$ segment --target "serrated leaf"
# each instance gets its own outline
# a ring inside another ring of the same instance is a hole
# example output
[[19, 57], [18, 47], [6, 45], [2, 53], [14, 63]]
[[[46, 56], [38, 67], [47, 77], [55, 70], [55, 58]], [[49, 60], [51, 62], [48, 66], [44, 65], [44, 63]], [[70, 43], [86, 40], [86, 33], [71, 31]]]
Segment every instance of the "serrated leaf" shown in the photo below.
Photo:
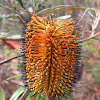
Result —
[[15, 79], [13, 78], [18, 78], [22, 77], [22, 74], [18, 74], [20, 75], [15, 75], [7, 78], [6, 80]]
[[3, 88], [1, 88], [0, 93], [0, 100], [5, 100], [5, 92]]
[[15, 91], [10, 99], [11, 100], [18, 100], [19, 96], [26, 90], [24, 87], [21, 87]]

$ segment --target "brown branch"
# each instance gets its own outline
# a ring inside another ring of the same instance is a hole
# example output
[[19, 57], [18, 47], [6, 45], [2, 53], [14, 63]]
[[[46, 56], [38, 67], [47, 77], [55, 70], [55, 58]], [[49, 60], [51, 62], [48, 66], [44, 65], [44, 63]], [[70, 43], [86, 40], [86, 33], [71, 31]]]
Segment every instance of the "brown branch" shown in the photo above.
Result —
[[25, 100], [25, 99], [30, 91], [31, 90], [27, 89], [26, 90], [21, 96], [19, 99], [20, 100]]
[[[95, 14], [96, 12], [96, 17], [93, 21], [92, 27], [92, 31], [90, 36], [84, 39], [78, 41], [77, 43], [81, 43], [95, 37], [96, 36], [100, 34], [100, 32], [99, 32], [95, 34], [95, 30], [97, 27], [99, 23], [100, 19], [100, 9], [96, 9]], [[80, 20], [81, 21], [85, 14], [88, 10], [89, 9], [86, 9], [83, 15], [79, 21], [76, 25], [79, 24]]]
[[22, 87], [26, 87], [23, 85], [21, 85], [9, 80], [5, 80], [8, 81], [8, 82]]
[[93, 38], [98, 35], [100, 34], [100, 32], [97, 33], [92, 35], [88, 37], [78, 41], [77, 43], [81, 43]]
[[13, 41], [20, 41], [22, 39], [20, 38], [2, 38], [2, 40]]
[[[0, 39], [3, 40], [10, 40], [15, 41], [19, 41], [23, 39], [20, 35], [16, 35], [16, 36], [5, 37], [3, 38], [1, 37]], [[4, 33], [7, 34], [9, 33]]]
[[63, 96], [68, 100], [73, 100], [71, 99], [67, 96]]
[[1, 65], [10, 61], [19, 57], [23, 56], [25, 54], [22, 54], [15, 56], [8, 59], [4, 59], [6, 60], [0, 62], [0, 66]]
[[21, 15], [18, 16], [18, 17], [21, 22], [24, 26], [26, 28], [25, 22], [23, 20]]
[[77, 23], [76, 25], [78, 25], [81, 21], [87, 12], [88, 12], [89, 8], [87, 8], [80, 19]]

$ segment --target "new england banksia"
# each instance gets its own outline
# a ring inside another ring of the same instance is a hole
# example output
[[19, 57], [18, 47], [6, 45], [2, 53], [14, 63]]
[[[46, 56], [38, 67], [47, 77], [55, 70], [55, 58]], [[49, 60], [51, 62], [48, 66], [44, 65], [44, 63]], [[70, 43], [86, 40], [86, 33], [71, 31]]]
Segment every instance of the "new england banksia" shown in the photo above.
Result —
[[31, 17], [31, 21], [27, 23], [27, 28], [26, 28], [24, 48], [26, 72], [27, 79], [27, 83], [31, 91], [34, 91], [35, 95], [36, 93], [40, 93], [43, 95], [49, 94], [49, 95], [58, 97], [59, 96], [63, 96], [69, 92], [71, 89], [74, 82], [75, 84], [75, 78], [77, 77], [76, 72], [77, 74], [79, 56], [80, 48], [80, 47], [77, 43], [77, 36], [78, 30], [75, 25], [75, 21], [72, 20], [74, 19], [66, 19], [68, 20], [62, 19], [52, 19], [50, 16], [46, 17], [40, 17], [36, 15], [34, 15]]

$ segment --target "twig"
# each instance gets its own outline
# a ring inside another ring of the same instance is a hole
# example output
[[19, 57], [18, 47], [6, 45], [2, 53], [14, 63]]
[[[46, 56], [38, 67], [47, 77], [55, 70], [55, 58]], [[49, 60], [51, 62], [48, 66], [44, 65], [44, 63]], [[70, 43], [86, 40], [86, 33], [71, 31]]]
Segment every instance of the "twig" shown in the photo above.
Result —
[[26, 87], [23, 85], [21, 85], [16, 83], [9, 80], [5, 80], [8, 81], [8, 82], [22, 87]]
[[[20, 13], [17, 8], [15, 11], [13, 3], [12, 4], [11, 0], [6, 0], [8, 1], [5, 0], [3, 1], [10, 5], [15, 13], [19, 15], [20, 16], [17, 16], [23, 25], [26, 27], [25, 23], [22, 18], [22, 14], [21, 16]], [[31, 15], [31, 13], [26, 10], [27, 13]], [[24, 9], [25, 9], [25, 8], [24, 7]]]
[[[0, 37], [0, 40], [9, 40], [16, 41], [20, 41], [26, 39], [23, 37], [20, 36], [22, 35], [16, 35], [14, 36], [2, 37]], [[7, 34], [8, 35], [10, 33], [3, 32], [0, 32], [0, 34]], [[10, 35], [11, 34], [12, 34], [11, 32]]]
[[100, 19], [100, 9], [96, 9], [95, 14], [96, 12], [96, 17], [93, 22], [92, 27], [92, 34], [91, 34], [92, 36], [95, 32], [95, 28], [96, 29], [99, 23]]
[[73, 92], [83, 94], [84, 97], [87, 98], [89, 97], [85, 94], [85, 93], [78, 90], [79, 91], [73, 90]]
[[[96, 9], [95, 13], [96, 11], [96, 17], [93, 22], [92, 27], [92, 31], [90, 36], [77, 42], [77, 43], [81, 43], [90, 39], [100, 34], [100, 32], [99, 32], [95, 34], [95, 30], [97, 27], [99, 23], [100, 19], [100, 10], [98, 9]], [[83, 18], [82, 16], [81, 20]], [[87, 8], [87, 10], [88, 10], [88, 9]]]
[[23, 20], [21, 15], [18, 16], [18, 17], [21, 22], [24, 26], [26, 28], [25, 22]]
[[91, 100], [86, 93], [82, 92], [81, 89], [78, 89], [78, 93], [80, 93], [86, 98], [89, 100]]
[[27, 89], [26, 90], [21, 96], [19, 99], [20, 100], [26, 100], [24, 99], [28, 96], [27, 95], [30, 91], [31, 90]]
[[76, 25], [78, 25], [85, 15], [89, 9], [88, 7], [84, 12], [82, 16], [79, 21], [78, 21]]
[[2, 38], [2, 40], [13, 41], [20, 41], [22, 39], [20, 38]]
[[[16, 36], [5, 37], [1, 37], [0, 39], [5, 40], [10, 40], [15, 41], [19, 41], [23, 39], [20, 35], [16, 35]], [[7, 34], [9, 33], [5, 33], [3, 34]], [[2, 32], [1, 33], [2, 35]]]
[[1, 65], [10, 61], [19, 57], [23, 56], [25, 54], [22, 54], [15, 56], [8, 59], [4, 59], [6, 60], [0, 62], [0, 66]]
[[67, 96], [63, 96], [68, 100], [73, 100], [71, 99]]
[[100, 32], [97, 33], [92, 35], [84, 39], [78, 41], [77, 43], [81, 43], [93, 38], [98, 35], [100, 34]]

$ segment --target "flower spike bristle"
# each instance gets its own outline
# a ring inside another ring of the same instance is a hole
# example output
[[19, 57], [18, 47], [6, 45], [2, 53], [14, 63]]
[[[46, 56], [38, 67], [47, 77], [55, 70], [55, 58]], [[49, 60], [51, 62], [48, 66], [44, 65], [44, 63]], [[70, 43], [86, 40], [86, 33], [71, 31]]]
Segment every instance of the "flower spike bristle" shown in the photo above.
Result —
[[77, 64], [79, 56], [77, 53], [81, 51], [80, 50], [77, 43], [77, 36], [78, 32], [76, 27], [75, 26], [75, 22], [72, 18], [70, 19], [64, 20], [66, 19], [52, 19], [49, 14], [47, 17], [40, 17], [35, 14], [31, 17], [31, 21], [27, 23], [27, 26], [25, 36], [24, 34], [25, 40], [24, 46], [25, 52], [24, 51], [25, 57], [25, 63], [26, 69], [27, 83], [31, 91], [34, 91], [34, 93], [40, 93], [44, 96], [47, 92], [50, 95], [55, 95], [56, 97], [60, 96], [64, 96], [65, 94], [69, 92], [72, 87], [75, 77], [77, 66], [79, 64]]

